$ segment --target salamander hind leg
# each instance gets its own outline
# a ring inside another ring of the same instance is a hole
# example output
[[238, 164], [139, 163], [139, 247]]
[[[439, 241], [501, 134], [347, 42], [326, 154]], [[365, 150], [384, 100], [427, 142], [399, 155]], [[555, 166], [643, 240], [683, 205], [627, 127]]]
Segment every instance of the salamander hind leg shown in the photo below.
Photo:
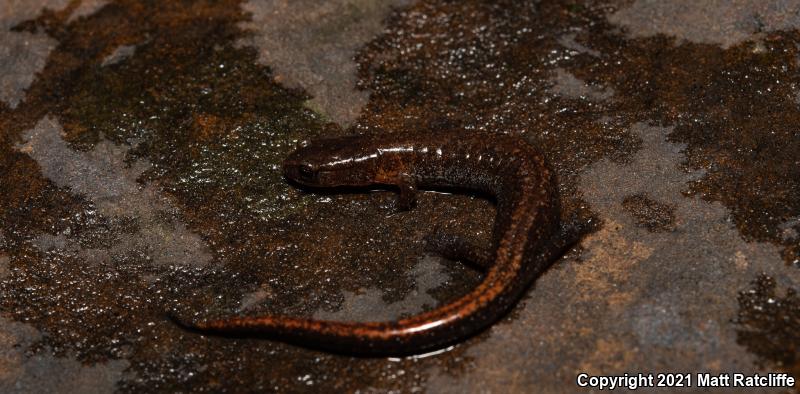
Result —
[[479, 270], [484, 271], [488, 270], [493, 265], [495, 258], [495, 253], [492, 248], [480, 245], [463, 237], [453, 234], [437, 230], [426, 237], [426, 251], [432, 252], [448, 259], [461, 261]]

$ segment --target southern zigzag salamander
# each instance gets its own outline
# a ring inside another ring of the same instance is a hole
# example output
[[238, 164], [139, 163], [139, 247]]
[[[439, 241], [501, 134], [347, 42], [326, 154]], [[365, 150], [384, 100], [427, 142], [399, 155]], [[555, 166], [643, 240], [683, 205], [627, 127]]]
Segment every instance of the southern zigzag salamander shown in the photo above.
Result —
[[491, 248], [478, 248], [457, 237], [439, 234], [429, 240], [429, 246], [447, 257], [465, 259], [484, 269], [484, 279], [474, 290], [452, 302], [416, 316], [388, 322], [340, 322], [278, 316], [237, 317], [192, 323], [176, 319], [184, 327], [205, 333], [245, 335], [260, 335], [309, 347], [340, 352], [373, 355], [412, 354], [444, 347], [479, 332], [503, 316], [516, 302], [531, 283], [567, 245], [566, 237], [560, 233], [558, 195], [554, 172], [537, 149], [520, 137], [501, 134], [462, 132], [445, 132], [425, 134], [390, 134], [374, 136], [349, 136], [316, 141], [293, 152], [284, 162], [285, 177], [300, 184], [311, 187], [391, 185], [399, 188], [398, 207], [408, 210], [413, 205], [417, 189], [456, 188], [488, 193], [496, 199], [497, 211]]

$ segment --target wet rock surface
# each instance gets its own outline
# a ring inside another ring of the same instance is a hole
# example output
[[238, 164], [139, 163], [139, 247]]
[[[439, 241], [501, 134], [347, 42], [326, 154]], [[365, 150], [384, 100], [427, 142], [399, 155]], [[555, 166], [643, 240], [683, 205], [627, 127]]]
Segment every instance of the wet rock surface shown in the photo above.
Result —
[[[0, 392], [37, 392], [53, 389], [80, 392], [271, 390], [288, 391], [424, 391], [573, 392], [576, 373], [797, 371], [797, 297], [800, 259], [800, 39], [797, 1], [712, 2], [700, 8], [689, 2], [429, 1], [43, 1], [7, 1], [0, 15]], [[444, 352], [421, 357], [364, 359], [329, 354], [266, 340], [205, 336], [183, 330], [167, 318], [168, 311], [194, 316], [281, 314], [343, 320], [382, 320], [417, 313], [458, 297], [480, 282], [480, 274], [463, 264], [425, 254], [423, 238], [437, 226], [483, 242], [489, 237], [495, 207], [486, 199], [462, 194], [423, 193], [412, 211], [397, 212], [393, 192], [309, 193], [282, 180], [280, 162], [298, 143], [320, 136], [424, 130], [432, 133], [451, 128], [519, 134], [541, 148], [559, 174], [564, 218], [584, 223], [593, 231], [540, 278], [510, 315], [487, 331]]]

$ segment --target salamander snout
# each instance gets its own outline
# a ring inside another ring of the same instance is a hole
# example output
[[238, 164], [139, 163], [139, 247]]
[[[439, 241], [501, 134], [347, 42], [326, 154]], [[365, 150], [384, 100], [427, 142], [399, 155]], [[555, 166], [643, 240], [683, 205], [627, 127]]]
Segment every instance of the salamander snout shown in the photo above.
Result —
[[318, 140], [314, 141], [310, 144], [300, 147], [289, 155], [283, 163], [284, 176], [290, 180], [306, 186], [317, 187], [366, 186], [371, 184], [375, 181], [378, 155], [375, 153], [377, 148], [369, 144], [367, 139], [357, 136], [350, 136]]
[[283, 172], [285, 177], [290, 180], [308, 186], [316, 186], [319, 182], [319, 170], [313, 165], [309, 163], [297, 162], [293, 162], [288, 160], [283, 163]]

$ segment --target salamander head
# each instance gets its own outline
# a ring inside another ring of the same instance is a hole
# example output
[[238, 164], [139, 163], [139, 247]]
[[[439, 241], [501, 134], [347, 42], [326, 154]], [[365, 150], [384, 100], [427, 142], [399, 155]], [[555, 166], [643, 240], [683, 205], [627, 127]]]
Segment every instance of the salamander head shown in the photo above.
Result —
[[314, 141], [310, 144], [300, 148], [291, 153], [283, 163], [284, 177], [306, 186], [316, 187], [357, 186], [366, 186], [374, 184], [377, 167], [377, 150], [369, 148], [368, 137], [358, 136], [348, 136]]

